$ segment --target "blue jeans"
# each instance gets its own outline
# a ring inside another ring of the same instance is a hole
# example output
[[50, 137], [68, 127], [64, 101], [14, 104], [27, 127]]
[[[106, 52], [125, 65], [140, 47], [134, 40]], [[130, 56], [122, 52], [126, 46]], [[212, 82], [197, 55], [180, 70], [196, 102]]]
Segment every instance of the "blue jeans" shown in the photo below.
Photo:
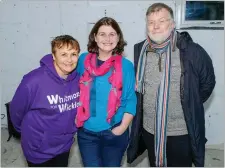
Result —
[[[111, 129], [102, 131], [100, 132], [93, 132], [88, 130], [84, 128], [80, 128], [77, 133], [79, 149], [80, 151], [83, 164], [84, 167], [120, 167], [123, 156], [127, 148], [129, 141], [129, 128], [121, 135], [117, 136], [112, 133]], [[115, 127], [119, 124], [117, 124], [113, 127]]]

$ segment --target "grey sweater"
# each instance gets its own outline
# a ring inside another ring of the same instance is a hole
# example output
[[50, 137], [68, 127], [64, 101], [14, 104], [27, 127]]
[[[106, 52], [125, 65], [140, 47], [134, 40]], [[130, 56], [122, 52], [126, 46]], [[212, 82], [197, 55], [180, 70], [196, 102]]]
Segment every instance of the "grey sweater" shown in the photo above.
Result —
[[[170, 87], [168, 108], [167, 131], [167, 136], [173, 136], [184, 135], [188, 133], [181, 104], [180, 97], [180, 82], [181, 68], [180, 63], [179, 50], [177, 49], [171, 54], [171, 68]], [[155, 114], [155, 110], [156, 92], [158, 88], [164, 68], [165, 52], [162, 56], [161, 64], [161, 68], [162, 72], [159, 72], [158, 60], [159, 56], [155, 53], [150, 52], [147, 56], [146, 61], [145, 71], [144, 78], [144, 85], [145, 91], [143, 105], [143, 111], [144, 109], [143, 115], [144, 129], [146, 129], [149, 133], [154, 134]]]

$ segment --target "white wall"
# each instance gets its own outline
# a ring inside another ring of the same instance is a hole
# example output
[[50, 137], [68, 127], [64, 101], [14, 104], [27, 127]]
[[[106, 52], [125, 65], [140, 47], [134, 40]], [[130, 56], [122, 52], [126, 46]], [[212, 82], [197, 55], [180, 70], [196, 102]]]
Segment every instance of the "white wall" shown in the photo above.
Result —
[[[125, 38], [129, 45], [125, 49], [125, 55], [133, 62], [133, 45], [138, 42], [142, 41], [145, 37], [145, 13], [148, 6], [156, 1], [147, 0], [139, 1], [90, 1], [86, 0], [82, 1], [74, 0], [67, 1], [45, 0], [2, 0], [0, 3], [0, 47], [1, 51], [0, 58], [0, 110], [1, 114], [6, 114], [5, 103], [11, 100], [14, 93], [24, 74], [39, 66], [39, 61], [42, 56], [50, 52], [50, 42], [53, 37], [62, 34], [69, 34], [75, 37], [80, 43], [82, 52], [86, 51], [86, 47], [88, 38], [88, 34], [93, 25], [97, 20], [106, 15], [114, 18], [119, 22]], [[209, 30], [190, 30], [188, 31], [196, 42], [203, 46], [210, 55], [213, 61], [215, 69], [217, 83], [213, 95], [206, 104], [206, 132], [208, 140], [208, 144], [219, 144], [224, 142], [222, 128], [224, 128], [224, 111], [225, 107], [223, 101], [225, 100], [224, 89], [224, 30], [219, 30], [215, 31]], [[175, 1], [160, 1], [166, 3], [175, 9]], [[7, 120], [5, 118], [1, 120], [1, 127], [7, 126]]]

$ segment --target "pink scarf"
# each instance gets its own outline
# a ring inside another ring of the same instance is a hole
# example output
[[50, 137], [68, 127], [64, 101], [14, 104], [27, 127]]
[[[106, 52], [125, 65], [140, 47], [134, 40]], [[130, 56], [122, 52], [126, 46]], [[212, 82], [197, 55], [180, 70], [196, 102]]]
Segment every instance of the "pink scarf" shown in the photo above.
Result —
[[120, 55], [112, 56], [99, 67], [98, 68], [96, 64], [97, 58], [96, 54], [90, 53], [86, 56], [86, 58], [84, 63], [85, 69], [85, 70], [83, 74], [80, 79], [80, 104], [78, 108], [76, 119], [77, 121], [76, 123], [77, 127], [82, 127], [84, 123], [90, 116], [90, 108], [89, 110], [90, 102], [90, 93], [91, 85], [93, 80], [92, 76], [101, 76], [105, 74], [111, 69], [112, 69], [112, 73], [110, 77], [108, 79], [109, 82], [112, 86], [110, 90], [107, 111], [108, 113], [107, 118], [107, 122], [110, 123], [112, 118], [116, 112], [119, 107], [121, 102], [122, 88], [122, 56]]

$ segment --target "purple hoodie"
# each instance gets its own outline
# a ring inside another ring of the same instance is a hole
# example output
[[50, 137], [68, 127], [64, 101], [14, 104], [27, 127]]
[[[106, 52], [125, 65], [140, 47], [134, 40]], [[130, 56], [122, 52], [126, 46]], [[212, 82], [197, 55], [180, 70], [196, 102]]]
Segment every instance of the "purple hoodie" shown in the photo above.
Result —
[[76, 133], [77, 129], [75, 125], [75, 118], [77, 111], [77, 104], [79, 100], [79, 76], [75, 70], [68, 76], [66, 80], [59, 77], [53, 64], [53, 59], [51, 54], [50, 54], [43, 57], [40, 62], [41, 66], [27, 74], [23, 78], [10, 104], [10, 113], [12, 122], [16, 130], [21, 133], [21, 143], [24, 154], [27, 160], [33, 163], [42, 163], [52, 158], [61, 153], [69, 151], [74, 141], [74, 134]]

